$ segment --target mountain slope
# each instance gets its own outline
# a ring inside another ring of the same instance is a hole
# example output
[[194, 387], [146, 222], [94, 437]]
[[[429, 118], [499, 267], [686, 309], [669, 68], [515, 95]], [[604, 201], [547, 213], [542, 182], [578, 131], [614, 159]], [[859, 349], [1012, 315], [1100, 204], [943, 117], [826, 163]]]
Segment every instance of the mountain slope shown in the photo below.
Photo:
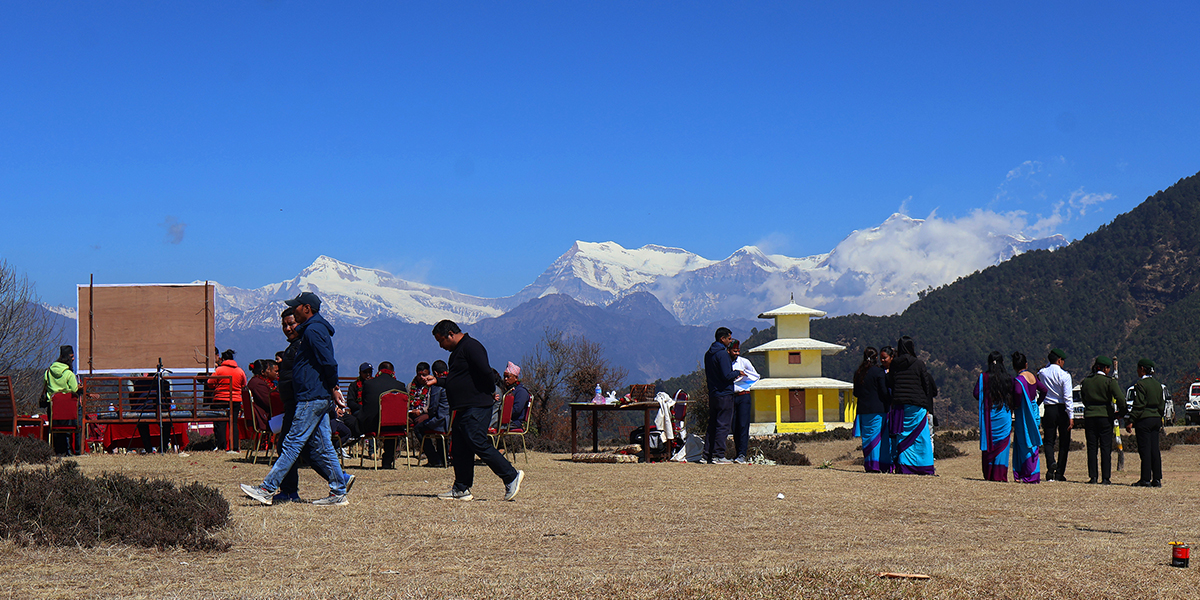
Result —
[[973, 414], [970, 382], [990, 350], [1027, 353], [1032, 368], [1041, 367], [1050, 348], [1062, 348], [1069, 356], [1067, 367], [1076, 378], [1085, 375], [1094, 356], [1101, 354], [1122, 357], [1121, 383], [1132, 383], [1134, 362], [1143, 355], [1153, 358], [1167, 378], [1192, 372], [1200, 355], [1195, 328], [1200, 301], [1200, 181], [1200, 174], [1179, 181], [1086, 237], [1054, 252], [1033, 251], [973, 274], [927, 294], [899, 315], [889, 317], [845, 316], [813, 321], [813, 336], [849, 346], [847, 351], [826, 361], [828, 372], [846, 375], [858, 363], [863, 346], [894, 344], [899, 335], [911, 334], [943, 385], [939, 404], [952, 413]]

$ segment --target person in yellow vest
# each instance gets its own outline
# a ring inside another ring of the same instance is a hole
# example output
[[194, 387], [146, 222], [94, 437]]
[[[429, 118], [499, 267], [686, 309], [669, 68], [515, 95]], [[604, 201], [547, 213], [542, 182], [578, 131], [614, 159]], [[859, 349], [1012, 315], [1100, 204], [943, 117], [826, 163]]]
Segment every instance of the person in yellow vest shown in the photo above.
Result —
[[[72, 345], [62, 345], [60, 349], [60, 356], [45, 373], [43, 378], [45, 399], [49, 405], [54, 396], [61, 393], [69, 393], [77, 396], [80, 392], [78, 381], [72, 370], [72, 365], [75, 359], [75, 354]], [[56, 455], [61, 456], [70, 456], [77, 452], [77, 443], [72, 443], [70, 434], [56, 434], [53, 443]], [[62, 419], [54, 421], [55, 426], [78, 426], [77, 418], [68, 420]]]

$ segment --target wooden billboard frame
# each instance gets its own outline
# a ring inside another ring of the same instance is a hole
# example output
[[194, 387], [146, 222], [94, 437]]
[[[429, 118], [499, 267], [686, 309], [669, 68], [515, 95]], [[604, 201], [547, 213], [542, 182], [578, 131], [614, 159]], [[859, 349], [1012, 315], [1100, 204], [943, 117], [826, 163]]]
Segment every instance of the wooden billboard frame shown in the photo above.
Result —
[[81, 284], [77, 286], [78, 298], [77, 338], [79, 347], [79, 370], [91, 374], [108, 374], [156, 371], [160, 360], [163, 368], [178, 374], [211, 372], [215, 365], [214, 349], [215, 331], [215, 286], [207, 281], [203, 283], [179, 284]]

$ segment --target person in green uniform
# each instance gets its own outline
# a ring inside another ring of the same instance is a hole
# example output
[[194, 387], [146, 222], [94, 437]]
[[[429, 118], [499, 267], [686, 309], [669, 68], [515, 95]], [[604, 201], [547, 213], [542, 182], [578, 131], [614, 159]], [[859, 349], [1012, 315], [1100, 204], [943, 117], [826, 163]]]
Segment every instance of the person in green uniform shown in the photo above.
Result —
[[1164, 403], [1163, 386], [1153, 377], [1155, 365], [1150, 359], [1145, 358], [1138, 360], [1137, 369], [1139, 379], [1132, 389], [1133, 402], [1130, 412], [1130, 418], [1126, 425], [1126, 431], [1130, 433], [1136, 432], [1136, 438], [1141, 464], [1140, 479], [1131, 485], [1137, 487], [1161, 487], [1162, 471], [1159, 438], [1163, 423], [1162, 419]]
[[[1111, 457], [1113, 437], [1113, 419], [1125, 412], [1124, 396], [1117, 382], [1111, 375], [1113, 364], [1111, 358], [1104, 356], [1097, 356], [1094, 362], [1091, 373], [1080, 384], [1081, 400], [1084, 406], [1084, 421], [1088, 466], [1089, 484], [1097, 484], [1100, 474], [1104, 485], [1111, 484]], [[1100, 457], [1098, 469], [1097, 453]]]

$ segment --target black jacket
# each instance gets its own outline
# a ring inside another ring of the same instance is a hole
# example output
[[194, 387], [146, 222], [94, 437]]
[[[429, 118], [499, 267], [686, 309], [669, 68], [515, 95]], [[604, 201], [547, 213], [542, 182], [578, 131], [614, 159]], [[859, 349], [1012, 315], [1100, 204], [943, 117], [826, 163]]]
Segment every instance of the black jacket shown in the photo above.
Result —
[[494, 401], [493, 393], [495, 388], [491, 366], [488, 361], [487, 351], [481, 343], [468, 335], [464, 334], [451, 354], [448, 361], [449, 372], [444, 384], [451, 410], [478, 407], [491, 407]]
[[932, 399], [936, 397], [938, 392], [936, 385], [922, 361], [911, 355], [901, 354], [894, 359], [887, 374], [887, 384], [891, 391], [893, 404], [898, 404], [919, 406], [928, 410], [933, 408]]
[[734, 391], [734, 382], [737, 376], [732, 369], [732, 362], [726, 346], [719, 341], [714, 341], [704, 355], [704, 362], [707, 386], [710, 398], [725, 395], [732, 395]]
[[382, 395], [396, 391], [406, 392], [406, 386], [389, 373], [381, 372], [363, 385], [362, 395], [360, 399], [361, 410], [355, 416], [362, 432], [370, 432], [375, 433], [378, 426], [379, 416], [379, 400]]
[[891, 395], [886, 383], [886, 375], [882, 368], [873, 364], [854, 385], [853, 393], [858, 400], [857, 409], [858, 414], [881, 414], [886, 412], [891, 403]]

